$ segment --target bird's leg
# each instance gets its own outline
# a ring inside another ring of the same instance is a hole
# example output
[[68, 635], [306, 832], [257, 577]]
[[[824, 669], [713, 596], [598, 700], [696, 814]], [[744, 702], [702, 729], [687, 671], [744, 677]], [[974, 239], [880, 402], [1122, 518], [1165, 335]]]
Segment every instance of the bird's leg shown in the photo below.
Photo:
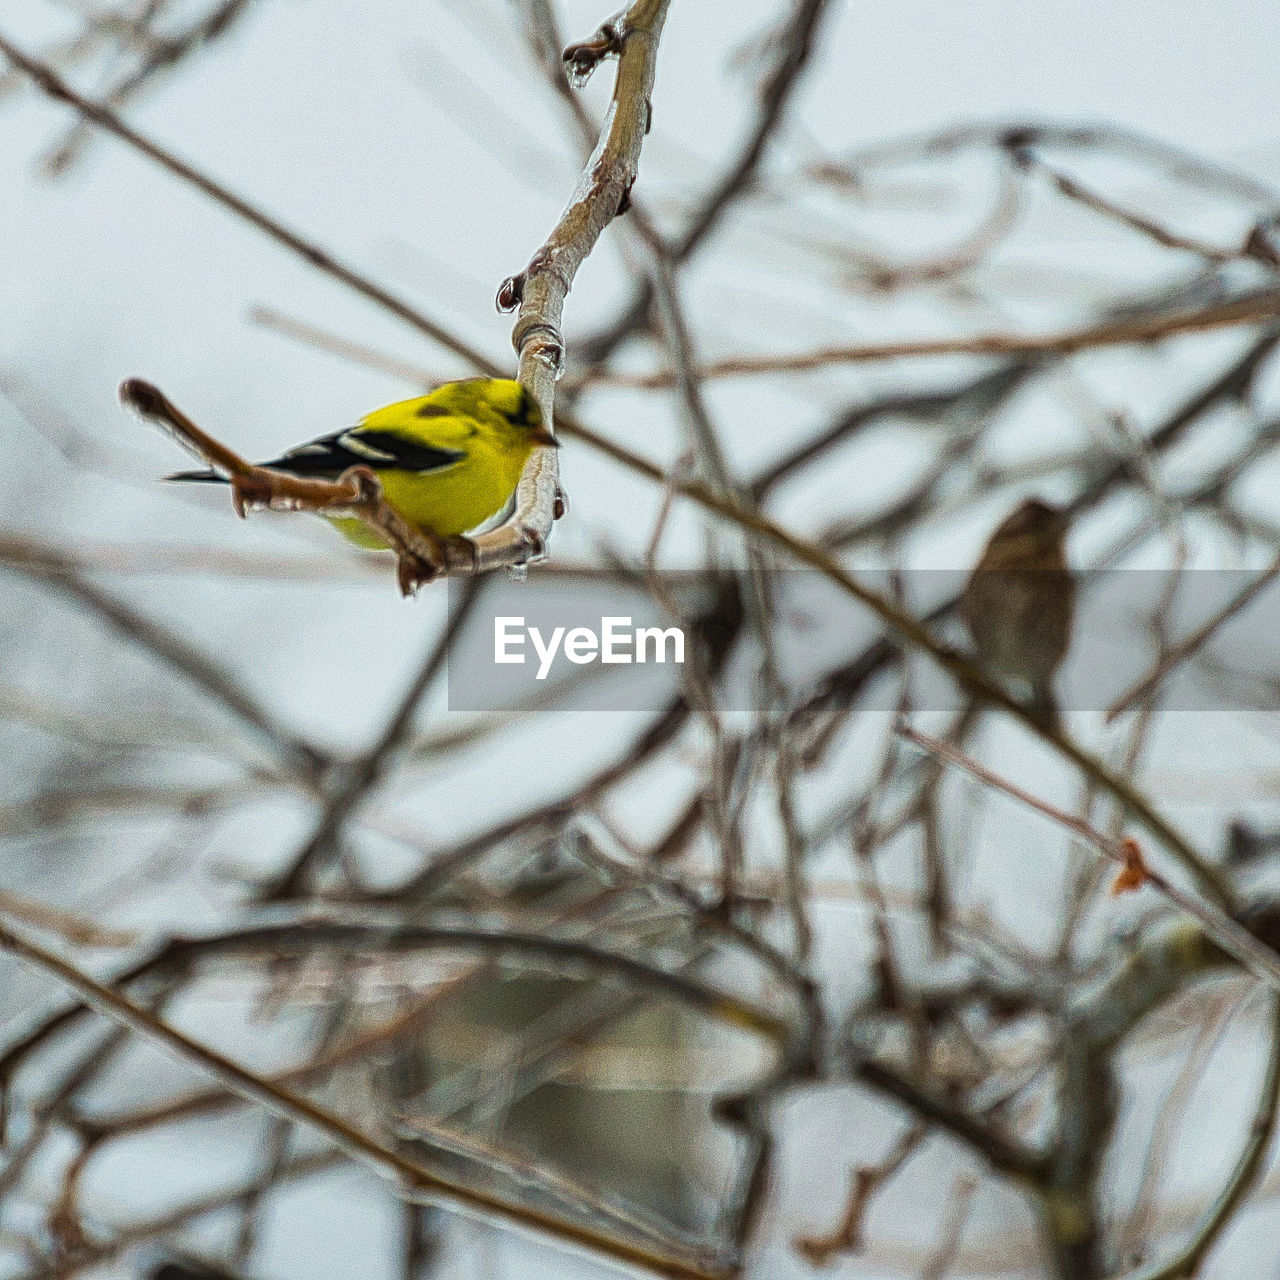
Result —
[[439, 576], [448, 576], [454, 573], [474, 574], [479, 572], [479, 555], [477, 547], [470, 539], [460, 535], [441, 537], [426, 530], [411, 527], [412, 545], [396, 549], [400, 558], [398, 573], [402, 594], [411, 595], [422, 585]]
[[414, 551], [397, 548], [397, 580], [402, 597], [413, 597], [420, 587], [435, 580], [440, 575], [440, 560], [445, 553], [437, 540], [432, 539], [435, 549], [430, 557], [421, 555]]
[[431, 532], [409, 525], [393, 512], [383, 508], [392, 518], [383, 529], [397, 555], [397, 578], [402, 596], [413, 596], [419, 588], [449, 571], [447, 542]]

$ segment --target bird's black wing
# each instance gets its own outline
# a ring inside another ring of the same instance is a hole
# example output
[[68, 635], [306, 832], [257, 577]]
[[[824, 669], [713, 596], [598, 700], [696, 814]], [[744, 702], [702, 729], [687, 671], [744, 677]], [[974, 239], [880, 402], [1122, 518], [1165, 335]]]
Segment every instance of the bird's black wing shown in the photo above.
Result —
[[466, 456], [462, 451], [424, 445], [391, 432], [350, 429], [312, 441], [289, 451], [279, 458], [259, 465], [303, 477], [335, 478], [350, 467], [362, 465], [378, 470], [391, 469], [422, 473], [439, 470], [454, 464]]

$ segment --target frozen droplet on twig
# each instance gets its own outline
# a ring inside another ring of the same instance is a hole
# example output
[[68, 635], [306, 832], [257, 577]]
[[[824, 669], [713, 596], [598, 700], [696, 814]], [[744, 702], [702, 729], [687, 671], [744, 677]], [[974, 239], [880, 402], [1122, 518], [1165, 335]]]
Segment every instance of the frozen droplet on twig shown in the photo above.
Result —
[[508, 576], [511, 581], [516, 582], [523, 582], [527, 580], [528, 574], [528, 567], [526, 563], [518, 563], [508, 566]]
[[568, 81], [572, 88], [576, 90], [583, 88], [596, 68], [606, 59], [618, 56], [622, 51], [625, 41], [624, 25], [615, 19], [602, 24], [590, 39], [570, 45], [563, 50], [562, 59]]
[[582, 60], [568, 61], [565, 68], [568, 81], [572, 89], [579, 91], [585, 87], [598, 64], [596, 60]]

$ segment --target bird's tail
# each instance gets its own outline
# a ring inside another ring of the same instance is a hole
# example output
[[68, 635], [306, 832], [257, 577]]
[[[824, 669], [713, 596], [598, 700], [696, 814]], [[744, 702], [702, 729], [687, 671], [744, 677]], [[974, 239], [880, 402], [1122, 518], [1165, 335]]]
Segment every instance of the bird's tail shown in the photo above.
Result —
[[227, 483], [227, 478], [210, 469], [187, 471], [175, 473], [164, 477], [167, 481], [194, 482]]

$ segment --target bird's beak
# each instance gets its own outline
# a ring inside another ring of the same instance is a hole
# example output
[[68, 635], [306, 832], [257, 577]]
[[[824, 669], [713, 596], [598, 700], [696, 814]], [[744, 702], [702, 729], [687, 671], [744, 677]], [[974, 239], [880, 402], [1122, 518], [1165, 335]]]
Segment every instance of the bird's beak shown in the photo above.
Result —
[[547, 447], [556, 448], [560, 447], [560, 442], [545, 425], [539, 425], [530, 429], [529, 436], [535, 443]]

